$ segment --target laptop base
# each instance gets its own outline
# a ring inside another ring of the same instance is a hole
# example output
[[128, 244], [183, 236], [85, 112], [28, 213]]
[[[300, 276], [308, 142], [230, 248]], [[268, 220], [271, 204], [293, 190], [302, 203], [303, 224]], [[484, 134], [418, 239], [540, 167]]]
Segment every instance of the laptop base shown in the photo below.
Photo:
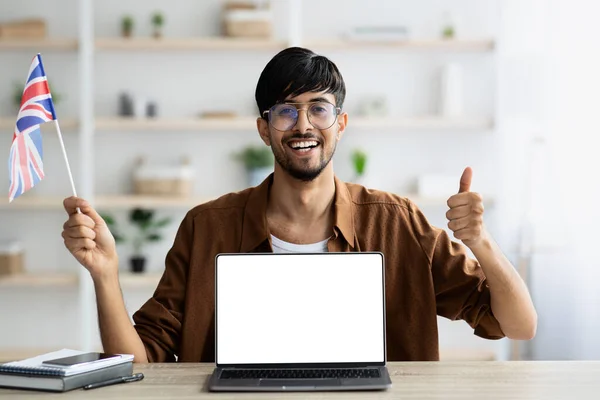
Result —
[[383, 366], [378, 368], [381, 376], [374, 378], [346, 378], [302, 379], [221, 379], [220, 377], [225, 368], [215, 368], [209, 380], [208, 388], [210, 391], [239, 392], [258, 392], [262, 391], [266, 392], [319, 391], [378, 390], [384, 390], [391, 387], [391, 381], [387, 368]]

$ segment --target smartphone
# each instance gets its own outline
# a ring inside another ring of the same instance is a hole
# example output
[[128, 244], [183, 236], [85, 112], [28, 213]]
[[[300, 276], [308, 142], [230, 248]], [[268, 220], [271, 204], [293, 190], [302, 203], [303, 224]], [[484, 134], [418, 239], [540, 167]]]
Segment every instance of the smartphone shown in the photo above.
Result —
[[64, 367], [70, 367], [75, 366], [81, 364], [90, 363], [115, 358], [119, 358], [120, 355], [111, 354], [95, 352], [91, 352], [73, 356], [43, 361], [42, 364], [47, 365], [57, 366]]

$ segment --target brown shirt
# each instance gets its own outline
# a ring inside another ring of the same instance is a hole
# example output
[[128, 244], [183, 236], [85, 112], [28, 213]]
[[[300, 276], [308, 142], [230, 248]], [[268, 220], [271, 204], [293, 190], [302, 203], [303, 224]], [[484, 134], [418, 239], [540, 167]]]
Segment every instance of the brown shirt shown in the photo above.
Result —
[[[361, 186], [343, 182], [336, 178], [334, 233], [327, 244], [329, 252], [381, 251], [385, 257], [387, 344], [387, 360], [392, 361], [422, 361], [439, 359], [437, 321], [435, 315], [464, 320], [473, 328], [476, 335], [490, 339], [498, 339], [504, 336], [490, 308], [490, 293], [481, 268], [476, 261], [468, 257], [464, 246], [452, 241], [444, 230], [430, 226], [421, 211], [408, 199], [384, 192], [366, 189]], [[135, 327], [146, 348], [149, 362], [179, 361], [192, 362], [213, 362], [215, 353], [214, 314], [214, 271], [215, 257], [218, 253], [272, 252], [266, 216], [268, 194], [272, 176], [257, 187], [226, 195], [196, 207], [188, 212], [181, 224], [172, 247], [166, 257], [165, 271], [153, 296], [133, 316]]]

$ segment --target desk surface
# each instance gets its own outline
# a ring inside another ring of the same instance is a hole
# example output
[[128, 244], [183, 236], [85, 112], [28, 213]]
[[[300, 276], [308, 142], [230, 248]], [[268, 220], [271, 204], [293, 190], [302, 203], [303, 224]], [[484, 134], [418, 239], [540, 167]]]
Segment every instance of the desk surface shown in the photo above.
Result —
[[249, 393], [211, 393], [206, 390], [206, 381], [213, 369], [213, 364], [136, 364], [133, 371], [144, 373], [145, 377], [141, 382], [120, 384], [88, 391], [78, 390], [58, 394], [0, 389], [0, 398], [14, 398], [19, 400], [32, 398], [93, 399], [204, 399], [262, 399], [269, 398], [304, 399], [316, 398], [323, 399], [346, 399], [359, 398], [380, 399], [478, 399], [486, 400], [507, 399], [513, 400], [528, 399], [542, 399], [546, 400], [561, 399], [597, 398], [600, 391], [600, 361], [560, 361], [556, 362], [455, 362], [389, 363], [388, 368], [394, 385], [390, 390], [378, 392]]

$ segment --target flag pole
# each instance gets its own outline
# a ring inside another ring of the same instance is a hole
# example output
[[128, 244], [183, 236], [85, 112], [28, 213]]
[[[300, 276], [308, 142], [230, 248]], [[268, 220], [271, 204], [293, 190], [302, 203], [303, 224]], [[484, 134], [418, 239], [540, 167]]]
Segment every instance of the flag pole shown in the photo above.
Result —
[[58, 119], [54, 119], [55, 124], [57, 133], [61, 147], [63, 155], [66, 165], [70, 181], [72, 191], [74, 196], [77, 197], [77, 195], [71, 170], [66, 152], [59, 124]]

